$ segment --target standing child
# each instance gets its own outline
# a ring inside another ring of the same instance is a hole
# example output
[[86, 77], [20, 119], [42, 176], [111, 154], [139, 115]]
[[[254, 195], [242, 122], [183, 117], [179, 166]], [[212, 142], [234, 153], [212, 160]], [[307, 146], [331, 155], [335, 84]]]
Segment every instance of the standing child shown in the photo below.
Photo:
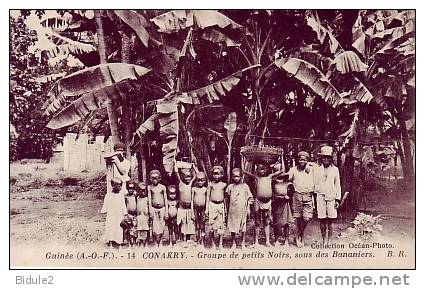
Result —
[[289, 175], [289, 181], [292, 181], [295, 189], [293, 200], [293, 215], [297, 220], [297, 235], [295, 239], [297, 247], [304, 247], [304, 232], [308, 223], [313, 215], [313, 198], [312, 194], [314, 189], [313, 175], [313, 171], [309, 164], [307, 168], [307, 163], [309, 160], [309, 154], [304, 151], [299, 151], [298, 156], [297, 165], [291, 168], [288, 173]]
[[117, 178], [112, 178], [111, 180], [112, 192], [105, 195], [104, 200], [103, 206], [100, 213], [106, 213], [105, 232], [105, 237], [110, 247], [120, 245], [123, 241], [123, 231], [121, 227], [121, 223], [127, 213], [127, 209], [125, 203], [124, 197], [121, 191], [122, 187], [122, 183], [121, 179]]
[[136, 198], [135, 191], [135, 184], [132, 182], [127, 182], [126, 187], [126, 191], [123, 191], [124, 194], [127, 211], [128, 216], [124, 222], [123, 225], [124, 236], [123, 241], [128, 244], [132, 245], [130, 241], [130, 232], [136, 232], [136, 226], [134, 226], [133, 222], [133, 218], [136, 218], [137, 214]]
[[177, 196], [176, 186], [174, 185], [168, 185], [167, 188], [167, 192], [168, 216], [168, 220], [166, 221], [168, 229], [169, 235], [169, 240], [171, 245], [174, 246], [176, 243], [178, 236], [179, 232], [177, 222], [178, 203]]
[[[287, 175], [281, 175], [276, 177], [273, 186], [274, 197], [272, 203], [273, 227], [274, 234], [276, 242], [277, 242], [284, 246], [289, 244], [289, 224], [294, 221], [290, 205], [291, 196], [293, 191], [291, 183], [287, 181]], [[279, 170], [281, 167], [275, 167], [275, 170]]]
[[267, 166], [264, 164], [258, 164], [255, 175], [248, 172], [243, 172], [255, 178], [256, 190], [256, 198], [254, 203], [255, 217], [255, 241], [254, 246], [259, 246], [259, 236], [261, 225], [263, 225], [266, 239], [265, 246], [269, 247], [271, 246], [270, 239], [271, 206], [272, 192], [272, 182], [273, 178], [283, 173], [285, 170], [281, 170], [268, 174], [267, 170]]
[[137, 212], [137, 234], [138, 246], [146, 247], [147, 242], [148, 238], [149, 228], [149, 215], [148, 196], [146, 184], [142, 182], [140, 182], [137, 187], [137, 196], [136, 200]]
[[150, 181], [151, 183], [148, 187], [148, 192], [149, 212], [151, 216], [152, 222], [152, 228], [156, 243], [158, 247], [162, 244], [162, 236], [164, 231], [166, 218], [168, 218], [168, 211], [166, 191], [166, 187], [160, 183], [161, 179], [161, 173], [157, 170], [152, 170], [150, 173]]
[[229, 207], [228, 212], [228, 222], [227, 224], [232, 236], [232, 248], [235, 249], [236, 247], [236, 234], [241, 233], [242, 237], [242, 241], [241, 245], [243, 250], [245, 247], [245, 235], [247, 222], [247, 218], [249, 213], [249, 206], [253, 201], [253, 197], [249, 187], [247, 184], [242, 182], [242, 172], [240, 168], [236, 168], [232, 170], [232, 181], [234, 182], [227, 187], [226, 192], [230, 197]]
[[217, 247], [215, 240], [215, 236], [219, 236], [219, 241], [218, 248], [223, 249], [223, 238], [225, 227], [225, 208], [224, 201], [225, 189], [227, 184], [221, 181], [224, 174], [224, 170], [222, 166], [214, 166], [212, 169], [212, 181], [208, 184], [207, 193], [207, 201], [206, 214], [208, 218], [208, 222], [210, 230], [210, 237], [212, 241], [214, 247]]
[[191, 235], [195, 234], [194, 214], [192, 204], [192, 184], [195, 179], [191, 169], [181, 169], [182, 177], [180, 176], [177, 165], [175, 163], [175, 172], [179, 182], [178, 184], [179, 194], [179, 203], [177, 215], [177, 223], [180, 228], [180, 232], [183, 236], [183, 240], [186, 242], [190, 240]]
[[316, 199], [317, 201], [317, 212], [320, 223], [320, 228], [322, 237], [323, 245], [331, 240], [332, 236], [332, 223], [337, 217], [337, 210], [340, 204], [341, 194], [340, 177], [338, 167], [333, 164], [333, 160], [332, 147], [328, 146], [323, 146], [319, 154], [322, 165], [314, 167], [314, 190], [317, 195]]
[[197, 236], [197, 242], [201, 245], [203, 245], [205, 236], [205, 215], [207, 187], [205, 186], [206, 182], [206, 176], [204, 172], [198, 172], [196, 175], [196, 185], [192, 189], [192, 202], [193, 202], [192, 206], [194, 210], [195, 218], [195, 225]]

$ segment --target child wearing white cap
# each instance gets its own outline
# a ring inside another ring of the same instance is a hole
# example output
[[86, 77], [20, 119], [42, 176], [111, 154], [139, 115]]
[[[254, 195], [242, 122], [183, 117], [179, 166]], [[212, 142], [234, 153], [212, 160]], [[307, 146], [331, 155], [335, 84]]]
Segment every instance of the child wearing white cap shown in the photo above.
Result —
[[321, 159], [322, 164], [314, 169], [314, 191], [317, 195], [317, 211], [323, 243], [328, 242], [332, 237], [332, 226], [333, 220], [337, 218], [337, 210], [341, 197], [340, 175], [337, 167], [333, 164], [332, 159], [333, 161], [332, 147], [328, 146], [323, 146], [319, 154], [318, 154]]

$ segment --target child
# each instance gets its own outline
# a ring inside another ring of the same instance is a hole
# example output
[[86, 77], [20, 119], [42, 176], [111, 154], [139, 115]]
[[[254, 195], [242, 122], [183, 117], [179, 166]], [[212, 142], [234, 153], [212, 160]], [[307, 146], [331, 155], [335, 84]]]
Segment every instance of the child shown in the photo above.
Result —
[[133, 217], [136, 217], [137, 215], [136, 201], [136, 197], [134, 193], [135, 191], [135, 184], [132, 182], [127, 182], [126, 189], [126, 191], [123, 191], [127, 210], [128, 218], [124, 221], [122, 225], [124, 233], [124, 237], [123, 239], [124, 243], [127, 243], [131, 245], [130, 242], [130, 230], [133, 226]]
[[249, 187], [246, 183], [241, 182], [242, 178], [242, 172], [240, 168], [236, 168], [232, 170], [232, 181], [234, 182], [227, 187], [226, 192], [230, 197], [229, 207], [228, 212], [228, 222], [227, 224], [232, 236], [232, 248], [235, 249], [236, 247], [236, 234], [241, 233], [242, 237], [242, 249], [246, 248], [245, 247], [245, 236], [247, 220], [247, 217], [249, 213], [249, 207], [252, 202], [253, 204], [253, 197]]
[[341, 197], [340, 177], [338, 167], [333, 164], [333, 154], [332, 152], [333, 148], [329, 146], [323, 146], [319, 154], [322, 165], [314, 167], [314, 192], [316, 193], [317, 207], [317, 215], [320, 222], [320, 227], [323, 245], [332, 239], [332, 223], [337, 217], [337, 209], [339, 208]]
[[196, 175], [196, 185], [192, 189], [192, 206], [194, 211], [195, 219], [195, 225], [197, 236], [197, 242], [201, 245], [203, 245], [205, 236], [205, 215], [206, 201], [207, 187], [205, 186], [206, 182], [206, 176], [204, 172], [198, 172]]
[[254, 203], [255, 219], [255, 241], [254, 245], [255, 247], [259, 245], [259, 242], [258, 242], [261, 224], [263, 224], [264, 228], [266, 241], [264, 246], [271, 247], [270, 238], [271, 207], [272, 189], [272, 182], [273, 178], [283, 173], [285, 170], [281, 170], [268, 174], [267, 171], [267, 166], [264, 164], [258, 164], [257, 167], [256, 174], [255, 175], [248, 172], [243, 172], [255, 178], [256, 190], [256, 198]]
[[138, 237], [137, 226], [137, 218], [136, 216], [132, 216], [131, 219], [131, 225], [128, 231], [128, 238], [130, 247], [136, 246]]
[[167, 199], [168, 209], [168, 217], [167, 224], [169, 235], [169, 240], [171, 245], [174, 246], [178, 237], [179, 232], [177, 222], [178, 202], [177, 197], [177, 193], [175, 185], [170, 185], [168, 186], [167, 187], [167, 195], [168, 201]]
[[152, 220], [152, 228], [156, 243], [158, 247], [161, 246], [163, 232], [164, 232], [166, 218], [168, 218], [168, 210], [166, 192], [166, 187], [160, 183], [161, 179], [161, 173], [157, 170], [152, 170], [150, 173], [150, 181], [151, 183], [148, 187], [148, 194], [149, 210], [150, 216]]
[[313, 172], [310, 166], [306, 167], [309, 160], [309, 154], [304, 151], [299, 151], [298, 156], [297, 165], [291, 168], [288, 173], [289, 175], [289, 181], [292, 181], [295, 189], [293, 200], [293, 215], [297, 220], [297, 235], [295, 239], [297, 247], [304, 247], [304, 232], [307, 225], [313, 214], [313, 199], [312, 194], [314, 189], [313, 176]]
[[210, 229], [210, 237], [212, 241], [214, 247], [217, 247], [215, 241], [215, 235], [218, 235], [219, 239], [219, 243], [218, 248], [223, 249], [223, 236], [225, 228], [225, 210], [224, 199], [225, 189], [227, 184], [221, 181], [224, 174], [224, 170], [222, 166], [214, 166], [212, 169], [212, 181], [208, 184], [207, 193], [207, 200], [206, 215], [208, 218], [208, 222]]
[[140, 182], [137, 187], [136, 205], [137, 209], [137, 236], [138, 246], [146, 247], [147, 242], [148, 238], [149, 228], [149, 215], [148, 196], [147, 192], [146, 183]]
[[[294, 221], [290, 204], [291, 196], [293, 192], [293, 187], [291, 183], [287, 181], [287, 174], [276, 177], [273, 186], [274, 197], [272, 203], [273, 227], [274, 234], [276, 242], [278, 242], [282, 245], [285, 246], [289, 245], [289, 224]], [[274, 167], [275, 170], [279, 170], [281, 167]], [[283, 237], [283, 240], [280, 240], [280, 237]]]
[[183, 236], [183, 241], [189, 241], [191, 235], [195, 234], [194, 214], [192, 204], [192, 184], [195, 179], [195, 175], [193, 175], [191, 169], [182, 169], [181, 171], [183, 176], [181, 177], [179, 173], [177, 165], [175, 163], [175, 172], [179, 182], [178, 184], [179, 194], [179, 204], [177, 214], [177, 223], [180, 228], [180, 232]]
[[100, 213], [106, 213], [105, 232], [105, 237], [108, 242], [108, 245], [111, 247], [121, 244], [123, 241], [123, 231], [121, 227], [121, 222], [127, 214], [127, 210], [123, 194], [121, 192], [122, 187], [122, 183], [121, 179], [117, 178], [112, 178], [111, 180], [112, 192], [105, 195], [103, 206]]

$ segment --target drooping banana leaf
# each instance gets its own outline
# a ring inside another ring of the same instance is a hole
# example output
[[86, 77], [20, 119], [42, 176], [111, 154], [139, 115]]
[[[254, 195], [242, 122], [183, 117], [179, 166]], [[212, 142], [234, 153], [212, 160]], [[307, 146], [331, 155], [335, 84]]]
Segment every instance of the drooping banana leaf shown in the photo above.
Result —
[[319, 95], [329, 104], [334, 107], [336, 107], [342, 103], [343, 103], [344, 99], [330, 81], [318, 68], [311, 64], [303, 60], [295, 58], [282, 58], [275, 60], [275, 65], [291, 74], [300, 81], [304, 84], [309, 86], [313, 91]]
[[149, 35], [148, 31], [144, 28], [149, 26], [149, 24], [143, 16], [135, 11], [129, 10], [114, 10], [115, 14], [130, 27], [134, 30], [141, 41], [146, 47], [148, 47]]
[[71, 96], [78, 96], [89, 93], [93, 93], [102, 89], [107, 88], [125, 80], [134, 80], [148, 73], [150, 70], [144, 67], [132, 64], [118, 63], [109, 63], [95, 66], [84, 69], [71, 74], [58, 80], [49, 92], [48, 94], [49, 98], [44, 104], [42, 108], [45, 110], [45, 114], [51, 114], [57, 111], [66, 101]]
[[402, 44], [410, 38], [414, 37], [415, 30], [413, 21], [409, 21], [406, 25], [392, 29], [390, 38], [382, 48], [375, 53], [374, 53], [373, 57], [375, 58], [381, 56], [379, 55], [385, 54], [396, 48]]
[[307, 25], [311, 27], [313, 31], [317, 34], [317, 37], [320, 43], [325, 45], [328, 46], [331, 53], [334, 54], [341, 46], [337, 40], [331, 32], [321, 24], [316, 12], [306, 16], [307, 20]]
[[158, 113], [154, 113], [156, 114], [153, 114], [147, 119], [142, 123], [136, 131], [141, 135], [143, 135], [150, 131], [153, 131], [155, 128], [155, 122], [161, 115]]
[[377, 37], [381, 38], [388, 34], [388, 29], [394, 20], [399, 20], [401, 25], [405, 25], [409, 21], [415, 19], [415, 14], [414, 10], [408, 10], [398, 13], [393, 13], [386, 17], [379, 16], [376, 12], [369, 16], [373, 16], [377, 19], [374, 24], [367, 28], [365, 33], [373, 38]]
[[203, 87], [191, 91], [183, 92], [179, 94], [168, 95], [160, 99], [150, 102], [151, 104], [155, 104], [157, 108], [157, 111], [160, 111], [164, 113], [176, 111], [175, 105], [178, 103], [193, 104], [200, 104], [202, 99], [206, 102], [211, 103], [218, 100], [223, 97], [236, 86], [239, 82], [242, 76], [243, 72], [261, 66], [258, 64], [243, 69], [215, 82]]
[[125, 97], [132, 88], [132, 86], [127, 82], [122, 82], [117, 84], [100, 89], [93, 92], [86, 93], [76, 100], [67, 106], [52, 118], [47, 125], [47, 127], [52, 129], [56, 129], [68, 126], [73, 124], [85, 118], [89, 114], [93, 111], [103, 107], [104, 102], [109, 98], [114, 100], [120, 97]]
[[88, 53], [97, 50], [95, 46], [89, 43], [85, 43], [73, 40], [69, 38], [65, 37], [53, 32], [51, 32], [50, 34], [49, 32], [49, 37], [55, 45], [52, 49], [48, 51], [53, 56], [55, 56], [59, 54], [70, 54], [68, 53], [77, 54]]
[[199, 104], [201, 100], [205, 99], [207, 102], [211, 103], [218, 100], [225, 95], [237, 85], [242, 77], [243, 72], [261, 66], [259, 65], [253, 65], [236, 72], [220, 80], [208, 85], [192, 91], [185, 92], [178, 96], [179, 102], [191, 104]]
[[354, 77], [355, 85], [350, 94], [350, 99], [365, 103], [369, 103], [373, 98], [373, 96], [369, 89], [356, 77]]
[[66, 74], [66, 72], [61, 72], [63, 73], [52, 74], [36, 78], [35, 80], [39, 83], [44, 83], [56, 80], [65, 76]]
[[352, 36], [353, 40], [352, 47], [353, 47], [363, 56], [365, 56], [366, 49], [365, 44], [366, 36], [363, 29], [362, 20], [362, 16], [359, 11], [359, 13], [358, 17], [356, 20], [352, 28]]
[[344, 51], [336, 56], [332, 62], [332, 64], [335, 64], [337, 70], [344, 74], [346, 74], [354, 72], [363, 72], [367, 70], [368, 66], [364, 63], [361, 60], [357, 54], [352, 51]]
[[323, 56], [323, 55], [319, 53], [319, 51], [308, 48], [302, 48], [298, 51], [296, 51], [289, 56], [292, 57], [300, 59], [312, 64], [313, 65], [320, 70], [323, 74], [327, 74], [328, 73], [330, 68], [333, 61], [330, 57]]
[[158, 112], [152, 115], [140, 125], [137, 131], [142, 136], [149, 131], [153, 131], [155, 128], [155, 122], [159, 122], [159, 128], [160, 136], [162, 140], [163, 163], [165, 171], [170, 174], [173, 172], [173, 168], [175, 157], [177, 153], [178, 147], [177, 148], [178, 140], [179, 127], [178, 118], [178, 112], [177, 111], [170, 113], [160, 113]]
[[352, 114], [353, 115], [353, 119], [348, 130], [343, 133], [339, 136], [340, 140], [343, 144], [344, 145], [348, 144], [348, 143], [351, 139], [355, 139], [358, 137], [359, 131], [359, 110], [357, 107]]
[[178, 151], [178, 135], [179, 131], [178, 112], [177, 111], [167, 114], [163, 114], [158, 120], [160, 127], [160, 136], [162, 139], [162, 143], [163, 163], [165, 171], [169, 174], [171, 174], [173, 170], [175, 157]]
[[174, 33], [187, 28], [192, 27], [199, 28], [203, 29], [207, 27], [217, 26], [221, 28], [228, 27], [234, 29], [240, 29], [243, 27], [226, 16], [219, 12], [212, 10], [175, 10], [162, 14], [150, 20], [159, 28], [158, 31], [161, 32], [170, 33]]
[[206, 28], [202, 35], [202, 38], [211, 42], [216, 43], [220, 43], [225, 45], [228, 47], [239, 47], [241, 44], [235, 41], [221, 32], [215, 29], [211, 28]]

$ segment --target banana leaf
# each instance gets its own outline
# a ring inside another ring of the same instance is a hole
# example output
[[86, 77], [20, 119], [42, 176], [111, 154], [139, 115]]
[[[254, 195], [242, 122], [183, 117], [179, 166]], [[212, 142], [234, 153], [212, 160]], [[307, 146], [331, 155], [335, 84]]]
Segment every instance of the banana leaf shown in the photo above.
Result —
[[71, 74], [58, 80], [49, 92], [48, 94], [49, 98], [43, 105], [42, 109], [45, 109], [45, 114], [49, 115], [56, 112], [67, 100], [69, 97], [82, 95], [95, 92], [114, 85], [119, 82], [126, 80], [134, 80], [148, 73], [150, 70], [144, 67], [132, 64], [118, 63], [110, 63], [108, 64], [102, 64], [84, 69]]
[[321, 44], [325, 44], [329, 49], [332, 54], [334, 54], [341, 46], [337, 40], [330, 31], [321, 24], [317, 15], [317, 13], [312, 13], [311, 15], [307, 16], [307, 25], [311, 27], [312, 29], [316, 34], [318, 39]]
[[159, 28], [158, 31], [161, 32], [170, 33], [174, 33], [187, 28], [193, 27], [203, 29], [208, 27], [217, 26], [221, 28], [228, 27], [232, 29], [240, 29], [243, 27], [226, 16], [219, 12], [212, 10], [174, 10], [169, 12], [162, 14], [150, 20]]
[[170, 113], [161, 113], [157, 112], [151, 116], [141, 124], [137, 130], [142, 137], [145, 134], [149, 131], [154, 131], [156, 121], [159, 125], [159, 130], [162, 141], [163, 164], [165, 171], [169, 174], [173, 173], [173, 168], [175, 157], [177, 153], [178, 149], [177, 145], [178, 143], [179, 123], [178, 122], [178, 112], [177, 111]]
[[223, 33], [215, 29], [211, 28], [206, 28], [202, 35], [202, 38], [211, 42], [216, 43], [220, 43], [225, 45], [228, 47], [238, 47], [242, 44], [236, 42], [229, 37], [227, 36]]
[[50, 57], [54, 57], [58, 55], [65, 54], [78, 54], [89, 53], [97, 50], [94, 45], [73, 40], [69, 38], [65, 37], [53, 32], [49, 32], [48, 35], [54, 45], [50, 46], [46, 50]]
[[73, 124], [83, 119], [92, 112], [102, 107], [105, 101], [109, 98], [114, 100], [120, 97], [126, 97], [129, 91], [133, 88], [130, 84], [126, 82], [122, 82], [108, 87], [84, 94], [79, 98], [67, 106], [52, 118], [46, 126], [51, 129], [56, 129], [68, 126]]
[[354, 77], [355, 85], [350, 94], [350, 99], [365, 103], [368, 103], [374, 98], [372, 94], [369, 90], [358, 78]]
[[143, 16], [135, 11], [129, 10], [114, 10], [115, 14], [130, 27], [134, 30], [141, 41], [145, 46], [146, 47], [148, 47], [149, 35], [148, 31], [144, 28], [149, 26], [149, 24]]
[[336, 67], [337, 70], [344, 74], [346, 74], [354, 72], [363, 72], [367, 70], [368, 66], [364, 63], [361, 60], [357, 54], [352, 51], [344, 51], [336, 56], [332, 62]]
[[358, 138], [359, 132], [359, 110], [357, 107], [354, 112], [351, 114], [353, 115], [353, 119], [348, 130], [343, 133], [339, 136], [340, 140], [343, 144], [344, 145], [348, 144], [351, 139], [355, 139]]
[[282, 58], [275, 60], [275, 65], [291, 74], [300, 81], [304, 84], [309, 86], [312, 90], [320, 96], [329, 104], [334, 107], [336, 107], [345, 101], [343, 98], [327, 77], [315, 66], [303, 60], [295, 58]]

